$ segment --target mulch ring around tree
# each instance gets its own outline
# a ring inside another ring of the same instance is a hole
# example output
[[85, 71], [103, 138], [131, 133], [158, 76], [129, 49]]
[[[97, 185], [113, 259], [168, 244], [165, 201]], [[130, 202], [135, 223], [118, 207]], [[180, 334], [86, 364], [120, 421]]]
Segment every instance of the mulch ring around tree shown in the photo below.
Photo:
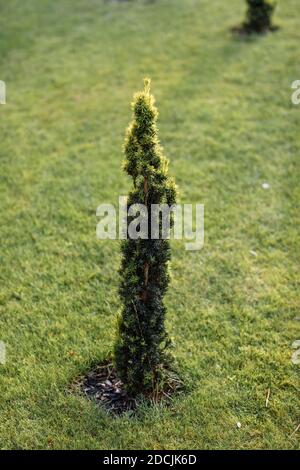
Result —
[[[96, 366], [85, 375], [78, 378], [72, 385], [72, 389], [76, 389], [89, 399], [94, 401], [101, 407], [114, 414], [118, 415], [129, 411], [134, 412], [138, 405], [138, 400], [128, 395], [122, 382], [118, 377], [111, 361], [107, 361]], [[165, 384], [164, 389], [157, 395], [156, 399], [151, 398], [154, 403], [163, 400], [167, 403], [171, 401], [172, 395], [183, 390], [182, 382], [173, 373]]]

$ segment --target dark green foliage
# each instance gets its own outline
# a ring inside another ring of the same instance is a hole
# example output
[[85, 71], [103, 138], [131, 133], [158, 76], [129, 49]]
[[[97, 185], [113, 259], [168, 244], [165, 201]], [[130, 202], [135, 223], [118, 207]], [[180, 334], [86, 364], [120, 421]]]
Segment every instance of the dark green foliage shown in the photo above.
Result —
[[272, 29], [272, 17], [276, 4], [276, 0], [247, 0], [248, 7], [247, 14], [247, 19], [245, 25], [246, 29], [250, 32], [261, 33]]
[[[169, 282], [168, 265], [170, 258], [170, 250], [169, 241], [164, 239], [150, 240], [151, 221], [149, 216], [148, 221], [148, 239], [124, 240], [122, 244], [122, 254], [120, 295], [123, 305], [118, 324], [118, 332], [115, 347], [115, 362], [118, 373], [131, 395], [135, 395], [139, 393], [148, 394], [154, 393], [161, 378], [162, 372], [168, 361], [167, 348], [169, 341], [164, 325], [166, 310], [163, 302], [163, 298]], [[156, 124], [157, 114], [153, 97], [150, 93], [150, 80], [145, 80], [145, 89], [134, 97], [133, 110], [134, 118], [127, 132], [125, 144], [125, 170], [133, 179], [133, 188], [128, 197], [128, 206], [138, 203], [146, 205], [149, 215], [151, 204], [159, 204], [166, 203], [170, 206], [176, 202], [176, 190], [174, 182], [167, 175], [168, 162], [164, 157], [158, 141]], [[128, 224], [133, 220], [128, 216]]]

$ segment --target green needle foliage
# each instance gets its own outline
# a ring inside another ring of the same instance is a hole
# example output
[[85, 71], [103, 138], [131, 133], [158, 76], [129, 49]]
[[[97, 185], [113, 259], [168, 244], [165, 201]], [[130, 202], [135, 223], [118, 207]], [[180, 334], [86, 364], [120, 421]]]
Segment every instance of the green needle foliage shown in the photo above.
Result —
[[[165, 328], [165, 321], [166, 309], [163, 302], [163, 298], [169, 282], [168, 265], [170, 258], [170, 250], [169, 241], [160, 237], [156, 239], [151, 239], [151, 205], [164, 203], [170, 206], [176, 202], [176, 188], [174, 182], [167, 175], [168, 162], [163, 155], [157, 136], [158, 130], [156, 124], [158, 114], [154, 104], [154, 99], [150, 92], [150, 80], [145, 78], [145, 86], [143, 91], [135, 95], [133, 105], [133, 121], [128, 129], [125, 144], [125, 170], [133, 179], [133, 188], [128, 197], [128, 207], [134, 204], [144, 204], [148, 210], [147, 226], [149, 236], [146, 240], [142, 235], [136, 240], [128, 238], [122, 242], [122, 253], [120, 294], [123, 306], [120, 318], [119, 316], [117, 338], [115, 346], [115, 364], [119, 375], [131, 395], [136, 395], [141, 393], [145, 395], [153, 395], [157, 389], [165, 369], [170, 359], [167, 349], [170, 343]], [[132, 221], [133, 217], [128, 217], [127, 228]]]
[[274, 0], [247, 0], [248, 7], [247, 14], [247, 19], [245, 25], [246, 29], [250, 32], [261, 33], [272, 29], [272, 16], [274, 12], [277, 2]]

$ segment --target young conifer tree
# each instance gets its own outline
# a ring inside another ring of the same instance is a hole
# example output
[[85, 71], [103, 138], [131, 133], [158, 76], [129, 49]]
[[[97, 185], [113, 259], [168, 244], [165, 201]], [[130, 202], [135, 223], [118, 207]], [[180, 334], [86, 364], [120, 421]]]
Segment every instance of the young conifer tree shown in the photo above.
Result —
[[[127, 205], [144, 204], [148, 211], [147, 227], [148, 237], [144, 238], [141, 230], [141, 237], [134, 239], [129, 237], [122, 242], [122, 253], [120, 294], [122, 302], [122, 311], [118, 321], [118, 329], [114, 353], [115, 365], [118, 373], [129, 393], [133, 396], [141, 393], [145, 395], [153, 395], [159, 383], [164, 369], [167, 365], [170, 358], [166, 349], [170, 343], [165, 327], [166, 308], [163, 301], [169, 281], [168, 266], [170, 258], [170, 248], [168, 239], [151, 239], [151, 205], [164, 203], [170, 206], [176, 203], [176, 188], [174, 183], [167, 174], [168, 162], [163, 155], [158, 139], [156, 122], [158, 114], [153, 97], [150, 93], [150, 79], [144, 79], [144, 90], [134, 96], [133, 109], [133, 120], [127, 131], [125, 142], [125, 160], [124, 165], [125, 171], [133, 178], [133, 187], [128, 197]], [[127, 230], [133, 218], [128, 216], [127, 223]]]
[[276, 5], [276, 0], [247, 0], [248, 8], [247, 13], [247, 17], [245, 25], [246, 29], [250, 32], [258, 33], [262, 33], [272, 29], [272, 16], [274, 12]]

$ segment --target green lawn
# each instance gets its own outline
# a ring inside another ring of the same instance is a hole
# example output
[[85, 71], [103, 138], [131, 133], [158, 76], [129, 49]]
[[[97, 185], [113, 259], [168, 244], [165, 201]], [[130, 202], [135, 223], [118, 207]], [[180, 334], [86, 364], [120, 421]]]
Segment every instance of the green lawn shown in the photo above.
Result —
[[[7, 345], [7, 363], [0, 366], [0, 447], [4, 449], [52, 448], [57, 449], [256, 449], [299, 448], [299, 432], [293, 433], [300, 421], [299, 390], [299, 366], [291, 364], [291, 343], [300, 337], [299, 266], [299, 198], [300, 107], [291, 105], [291, 83], [299, 77], [299, 0], [282, 0], [275, 19], [281, 30], [273, 34], [241, 41], [231, 37], [230, 28], [244, 19], [244, 0], [167, 0], [122, 2], [98, 0], [0, 0], [0, 77], [7, 85], [7, 105], [1, 105], [0, 188], [0, 339]], [[175, 399], [171, 406], [141, 407], [135, 417], [112, 418], [90, 401], [69, 391], [70, 382], [94, 363], [103, 359], [113, 348], [116, 314], [119, 308], [117, 271], [120, 260], [118, 241], [98, 241], [95, 235], [97, 206], [103, 202], [117, 203], [119, 194], [126, 194], [131, 184], [121, 169], [123, 133], [131, 118], [130, 103], [134, 92], [141, 88], [144, 75], [150, 76], [160, 113], [160, 137], [180, 191], [180, 202], [205, 203], [205, 247], [199, 252], [185, 252], [183, 242], [173, 242], [172, 281], [167, 298], [169, 331], [174, 340], [174, 353], [189, 387], [186, 394]], [[271, 392], [269, 406], [264, 406], [268, 388]], [[263, 182], [270, 183], [270, 190], [262, 189]]]

